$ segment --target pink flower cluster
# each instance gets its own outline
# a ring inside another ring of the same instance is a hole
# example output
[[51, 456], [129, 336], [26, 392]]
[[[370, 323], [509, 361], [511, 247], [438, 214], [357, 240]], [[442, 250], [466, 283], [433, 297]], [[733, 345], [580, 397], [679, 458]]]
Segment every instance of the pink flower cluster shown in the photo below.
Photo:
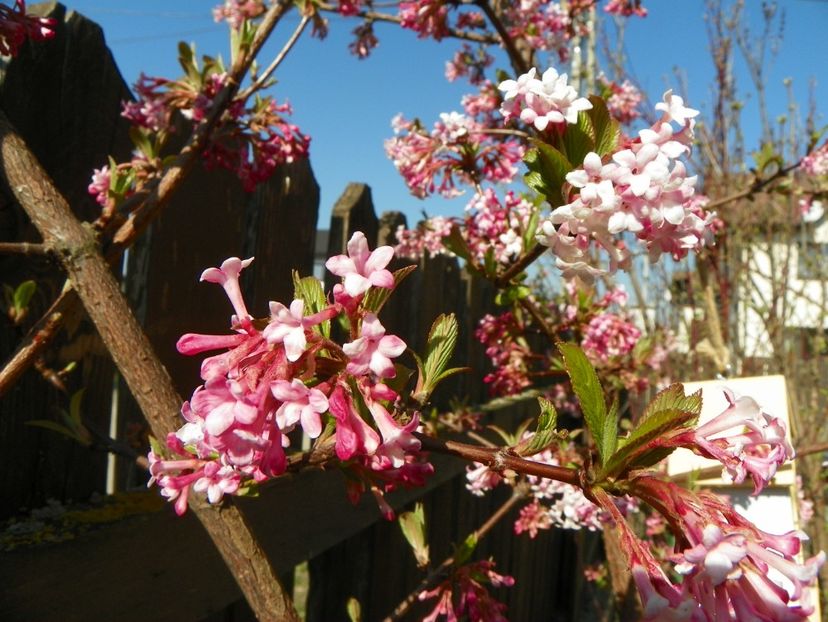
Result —
[[213, 17], [216, 22], [227, 21], [230, 26], [235, 30], [239, 29], [244, 21], [252, 19], [264, 13], [265, 9], [263, 0], [224, 0], [223, 4], [216, 6], [213, 10]]
[[484, 47], [473, 48], [469, 45], [464, 43], [461, 49], [457, 51], [452, 59], [446, 62], [445, 76], [449, 82], [453, 82], [461, 77], [466, 77], [472, 85], [482, 85], [485, 81], [485, 70], [494, 62], [494, 58], [486, 52]]
[[[310, 139], [284, 118], [293, 112], [287, 103], [279, 104], [270, 97], [257, 97], [250, 107], [240, 100], [233, 102], [220, 122], [204, 152], [207, 167], [221, 167], [233, 171], [241, 180], [245, 190], [252, 191], [256, 185], [268, 179], [277, 167], [307, 156]], [[228, 75], [216, 64], [203, 80], [188, 77], [175, 81], [142, 75], [134, 87], [138, 97], [137, 101], [123, 103], [122, 115], [150, 136], [160, 133], [173, 131], [171, 124], [174, 110], [178, 112], [196, 124], [205, 121], [216, 97], [227, 84]]]
[[[626, 148], [613, 154], [611, 161], [605, 162], [597, 153], [588, 153], [582, 167], [567, 174], [566, 179], [576, 193], [573, 202], [556, 208], [542, 226], [541, 242], [549, 247], [565, 277], [577, 276], [588, 283], [605, 270], [593, 265], [590, 255], [592, 239], [608, 253], [608, 270], [612, 272], [628, 265], [629, 254], [616, 237], [625, 232], [633, 233], [648, 250], [652, 261], [666, 253], [678, 259], [705, 243], [713, 215], [699, 216], [696, 204], [690, 209], [688, 204], [694, 193], [695, 176], [688, 176], [684, 164], [676, 159], [688, 152], [692, 136], [692, 120], [699, 112], [685, 107], [682, 98], [666, 91], [663, 102], [655, 106], [664, 113], [652, 127], [639, 132], [639, 137]], [[670, 122], [682, 125], [681, 131], [675, 132]]]
[[433, 611], [423, 618], [423, 622], [435, 622], [441, 617], [448, 622], [457, 622], [468, 619], [483, 622], [506, 622], [505, 605], [495, 600], [488, 592], [487, 585], [494, 587], [511, 587], [515, 583], [511, 576], [498, 574], [494, 569], [495, 565], [492, 560], [482, 560], [462, 565], [452, 570], [450, 577], [431, 590], [424, 590], [418, 596], [420, 602], [436, 598], [437, 603]]
[[787, 430], [784, 421], [768, 414], [751, 398], [744, 396], [738, 397], [728, 389], [723, 390], [729, 405], [722, 413], [691, 432], [687, 432], [670, 442], [675, 446], [686, 446], [701, 455], [721, 462], [724, 466], [724, 474], [735, 483], [742, 483], [749, 474], [754, 482], [754, 494], [758, 494], [775, 475], [778, 467], [794, 457], [794, 451], [787, 438]]
[[476, 194], [465, 209], [464, 219], [451, 219], [443, 217], [434, 217], [422, 222], [412, 231], [400, 226], [397, 232], [398, 245], [395, 249], [398, 255], [417, 260], [427, 251], [432, 255], [451, 254], [443, 245], [442, 238], [450, 235], [453, 224], [460, 227], [469, 250], [476, 260], [482, 263], [489, 254], [499, 263], [507, 265], [519, 257], [523, 250], [523, 240], [534, 209], [530, 203], [510, 191], [506, 195], [502, 203], [493, 190], [488, 188], [481, 194]]
[[641, 116], [639, 108], [643, 100], [643, 96], [640, 90], [632, 84], [628, 79], [619, 84], [610, 80], [601, 74], [598, 79], [603, 88], [608, 109], [613, 118], [623, 124], [630, 124]]
[[544, 131], [549, 127], [568, 123], [573, 124], [577, 122], [578, 113], [592, 108], [592, 104], [585, 98], [579, 97], [574, 88], [567, 84], [568, 78], [566, 74], [560, 74], [553, 68], [546, 69], [540, 80], [535, 77], [537, 69], [533, 68], [527, 74], [520, 75], [517, 80], [506, 80], [500, 83], [498, 87], [504, 94], [501, 109], [504, 119], [518, 118], [526, 124], [533, 125], [538, 131]]
[[404, 0], [399, 6], [400, 25], [404, 28], [416, 31], [419, 38], [433, 38], [438, 41], [449, 34], [450, 28], [448, 22], [449, 9], [450, 5], [441, 0]]
[[513, 39], [522, 40], [532, 49], [556, 52], [561, 62], [566, 62], [569, 57], [569, 42], [573, 33], [585, 34], [578, 21], [573, 20], [568, 11], [562, 7], [561, 3], [548, 0], [521, 0], [520, 2], [510, 3], [504, 10], [504, 20], [509, 34]]
[[[270, 316], [265, 325], [252, 319], [242, 297], [238, 275], [253, 261], [231, 258], [202, 274], [202, 280], [223, 286], [235, 312], [231, 319], [232, 334], [224, 335], [185, 334], [178, 342], [179, 352], [189, 355], [220, 351], [204, 360], [200, 369], [203, 383], [181, 409], [186, 423], [166, 439], [167, 451], [156, 448], [150, 455], [151, 482], [156, 482], [181, 515], [186, 509], [189, 491], [206, 492], [209, 502], [218, 503], [225, 494], [243, 494], [254, 484], [285, 473], [287, 463], [284, 448], [290, 445], [287, 434], [299, 426], [310, 439], [328, 438], [334, 445], [337, 457], [352, 470], [349, 493], [353, 498], [366, 489], [375, 494], [385, 514], [393, 514], [381, 494], [401, 485], [420, 485], [433, 470], [430, 464], [417, 460], [421, 443], [412, 435], [420, 421], [417, 413], [400, 422], [392, 413], [398, 396], [383, 380], [396, 376], [393, 361], [405, 350], [405, 344], [397, 336], [387, 335], [376, 316], [359, 308], [366, 292], [373, 287], [392, 288], [394, 279], [385, 267], [394, 254], [389, 246], [370, 251], [363, 233], [355, 233], [348, 244], [348, 254], [328, 259], [327, 268], [344, 279], [334, 290], [334, 303], [307, 315], [305, 301], [297, 298], [287, 307], [277, 302], [270, 302]], [[351, 341], [340, 346], [328, 340], [318, 326], [343, 313], [351, 325]], [[323, 374], [316, 358], [324, 350], [326, 359]]]
[[517, 394], [532, 384], [529, 376], [532, 353], [522, 336], [523, 332], [512, 313], [507, 311], [498, 316], [487, 314], [481, 319], [475, 332], [475, 336], [486, 348], [486, 354], [492, 363], [493, 371], [484, 377], [484, 382], [490, 385], [489, 392], [492, 396]]
[[647, 17], [647, 9], [642, 6], [642, 0], [609, 0], [603, 11], [607, 12], [607, 13], [624, 17], [629, 17], [635, 15], [641, 17]]
[[515, 140], [494, 140], [486, 134], [482, 125], [470, 117], [453, 112], [441, 114], [432, 131], [428, 133], [418, 121], [409, 121], [399, 115], [391, 122], [396, 136], [386, 141], [385, 149], [413, 195], [422, 198], [436, 192], [446, 197], [459, 196], [463, 191], [457, 187], [457, 180], [471, 185], [485, 181], [492, 183], [510, 183], [517, 173], [517, 166], [523, 156], [524, 147]]
[[95, 169], [92, 176], [91, 181], [87, 189], [89, 194], [93, 196], [98, 204], [105, 207], [109, 198], [109, 193], [111, 181], [111, 173], [108, 166], [104, 166], [100, 169]]
[[594, 364], [606, 364], [612, 359], [630, 354], [641, 336], [641, 331], [625, 318], [613, 313], [605, 312], [594, 316], [584, 330], [584, 336], [581, 342], [581, 347]]
[[[706, 492], [694, 494], [673, 484], [650, 477], [636, 479], [640, 492], [658, 497], [660, 505], [669, 509], [674, 531], [679, 534], [678, 553], [671, 558], [683, 580], [678, 586], [672, 582], [653, 558], [648, 548], [631, 533], [625, 523], [619, 522], [634, 579], [642, 599], [645, 620], [735, 620], [791, 621], [806, 619], [814, 611], [805, 598], [804, 588], [814, 582], [825, 557], [823, 551], [803, 563], [795, 561], [805, 534], [795, 531], [780, 535], [766, 533], [745, 519], [720, 497]], [[787, 583], [785, 588], [776, 577]]]
[[52, 18], [44, 18], [26, 15], [25, 0], [15, 0], [14, 7], [0, 5], [0, 55], [13, 57], [17, 55], [21, 46], [29, 39], [36, 41], [44, 41], [52, 38], [55, 34], [56, 21]]
[[828, 142], [825, 142], [822, 146], [816, 149], [803, 158], [800, 166], [804, 173], [814, 176], [819, 176], [828, 175]]

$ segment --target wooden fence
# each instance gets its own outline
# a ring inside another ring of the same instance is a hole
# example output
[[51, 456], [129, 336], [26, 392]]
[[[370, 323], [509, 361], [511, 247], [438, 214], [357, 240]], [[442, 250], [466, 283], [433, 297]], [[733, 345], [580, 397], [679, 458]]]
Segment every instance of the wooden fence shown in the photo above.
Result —
[[[200, 271], [232, 255], [257, 257], [243, 282], [248, 306], [262, 316], [270, 299], [288, 302], [292, 297], [291, 271], [312, 272], [319, 198], [318, 187], [308, 162], [286, 166], [252, 194], [243, 193], [237, 180], [223, 171], [196, 170], [151, 230], [129, 254], [122, 285], [181, 394], [189, 395], [198, 380], [198, 360], [180, 356], [173, 346], [182, 332], [222, 332], [231, 310], [220, 288], [197, 283]], [[122, 501], [75, 513], [77, 524], [60, 544], [28, 544], [0, 554], [0, 620], [223, 620], [240, 622], [251, 617], [231, 576], [195, 518], [177, 518], [152, 490], [119, 497]], [[296, 565], [309, 559], [308, 621], [346, 620], [345, 602], [350, 596], [360, 600], [364, 621], [386, 616], [422, 578], [396, 524], [383, 521], [370, 497], [353, 506], [346, 500], [341, 473], [310, 471], [273, 482], [259, 498], [239, 503], [278, 572], [290, 576]], [[130, 95], [96, 25], [58, 5], [51, 12], [63, 25], [49, 44], [27, 49], [5, 69], [0, 86], [0, 105], [82, 219], [93, 219], [97, 208], [86, 189], [91, 170], [104, 164], [109, 153], [123, 160], [130, 150], [119, 102]], [[26, 425], [30, 420], [55, 418], [68, 399], [33, 369], [0, 403], [1, 519], [44, 504], [49, 499], [82, 501], [106, 489], [107, 456], [49, 431]], [[491, 300], [490, 286], [465, 274], [454, 259], [438, 258], [423, 262], [382, 312], [384, 326], [420, 350], [431, 320], [442, 311], [456, 313], [461, 327], [457, 359], [473, 371], [454, 378], [435, 398], [444, 406], [449, 395], [461, 395], [470, 405], [484, 400], [485, 353], [473, 337], [473, 328]], [[517, 587], [499, 592], [514, 620], [573, 620], [581, 578], [573, 534], [548, 530], [533, 540], [512, 537], [513, 512], [479, 545], [478, 556], [495, 556], [499, 570], [516, 576]], [[140, 439], [143, 420], [87, 319], [77, 317], [41, 364], [57, 370], [71, 360], [80, 364], [67, 383], [84, 387], [83, 412], [86, 423], [105, 434], [115, 418], [120, 439]], [[464, 490], [463, 463], [433, 455], [437, 473], [425, 489], [393, 493], [389, 501], [400, 511], [420, 499], [427, 510], [432, 558], [438, 562], [507, 499], [508, 490], [477, 499]], [[352, 231], [361, 230], [376, 244], [389, 243], [402, 216], [390, 212], [377, 219], [367, 185], [351, 183], [333, 209], [328, 254], [340, 253]], [[39, 317], [56, 295], [63, 277], [47, 259], [0, 256], [0, 282], [14, 286], [31, 277], [39, 285], [31, 316]], [[5, 187], [0, 190], [0, 240], [38, 241]], [[145, 477], [129, 459], [120, 459], [109, 481], [124, 491], [142, 487]], [[0, 355], [5, 361], [23, 335], [23, 328], [0, 323]], [[513, 420], [526, 414], [519, 409], [499, 415]]]

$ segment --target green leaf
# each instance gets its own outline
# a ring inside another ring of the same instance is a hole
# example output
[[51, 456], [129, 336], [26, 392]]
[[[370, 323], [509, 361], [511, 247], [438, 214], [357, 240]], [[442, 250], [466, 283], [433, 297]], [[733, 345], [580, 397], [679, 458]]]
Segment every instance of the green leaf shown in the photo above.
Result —
[[770, 168], [776, 168], [781, 167], [784, 163], [784, 159], [775, 151], [772, 143], [766, 141], [763, 145], [760, 151], [755, 152], [752, 154], [758, 173], [763, 175]]
[[151, 450], [158, 458], [162, 457], [166, 455], [166, 450], [164, 446], [160, 443], [158, 439], [151, 435], [150, 434], [149, 439]]
[[361, 606], [359, 602], [355, 597], [351, 596], [348, 599], [346, 607], [347, 612], [350, 622], [362, 622]]
[[457, 256], [468, 262], [471, 260], [471, 252], [468, 247], [466, 240], [462, 234], [458, 225], [454, 224], [449, 235], [442, 237], [442, 243], [446, 248]]
[[573, 170], [573, 166], [565, 156], [557, 148], [533, 138], [532, 142], [536, 147], [527, 152], [523, 160], [529, 171], [523, 178], [530, 187], [546, 197], [547, 201], [554, 206], [561, 205], [566, 202], [563, 190], [566, 179], [566, 174]]
[[146, 132], [142, 129], [136, 126], [131, 126], [129, 130], [129, 135], [133, 143], [139, 151], [151, 160], [155, 158], [155, 149]]
[[530, 252], [538, 242], [537, 242], [536, 238], [540, 217], [540, 209], [536, 207], [533, 207], [529, 220], [522, 236], [523, 242], [524, 253]]
[[659, 444], [674, 435], [683, 431], [697, 422], [702, 406], [701, 390], [689, 396], [685, 396], [683, 385], [675, 383], [655, 396], [646, 409], [644, 414], [636, 426], [626, 438], [621, 439], [620, 446], [607, 462], [598, 479], [617, 475], [633, 464], [637, 466], [651, 462], [645, 456], [651, 452], [658, 451], [659, 458], [656, 462], [664, 457], [664, 448]]
[[418, 366], [421, 366], [421, 374], [414, 398], [423, 403], [427, 400], [440, 381], [449, 375], [456, 373], [460, 369], [445, 370], [453, 354], [457, 339], [458, 327], [454, 314], [442, 314], [435, 319], [430, 330], [426, 345], [426, 353], [421, 362], [418, 358]]
[[21, 283], [15, 290], [13, 296], [13, 305], [18, 312], [19, 313], [24, 311], [28, 306], [37, 288], [34, 280], [28, 280]]
[[81, 408], [84, 392], [83, 388], [73, 394], [70, 401], [69, 415], [71, 419], [78, 427], [82, 427], [82, 415]]
[[495, 304], [502, 306], [509, 306], [520, 300], [528, 297], [531, 293], [531, 289], [523, 284], [513, 284], [508, 287], [498, 292], [495, 297]]
[[25, 422], [26, 425], [47, 429], [63, 435], [73, 440], [79, 441], [77, 433], [72, 429], [66, 426], [64, 426], [54, 421], [48, 420], [34, 420]]
[[589, 117], [586, 112], [580, 112], [578, 124], [567, 124], [565, 132], [563, 136], [563, 151], [568, 161], [576, 168], [581, 167], [584, 161], [585, 156], [589, 153], [595, 151], [595, 145], [591, 133], [594, 131]]
[[577, 345], [570, 343], [558, 343], [558, 348], [564, 360], [564, 365], [581, 408], [586, 426], [594, 438], [602, 463], [610, 456], [605, 454], [606, 449], [605, 440], [605, 420], [607, 416], [606, 404], [600, 382], [594, 369], [585, 354]]
[[197, 85], [201, 85], [201, 77], [195, 59], [195, 46], [183, 42], [179, 42], [178, 47], [179, 56], [178, 60], [180, 65], [190, 81]]
[[394, 281], [394, 285], [392, 289], [377, 287], [372, 287], [365, 295], [362, 305], [365, 310], [378, 314], [389, 298], [391, 294], [404, 279], [416, 269], [416, 265], [412, 265], [401, 268], [393, 273]]
[[476, 548], [478, 541], [476, 533], [470, 534], [456, 550], [453, 557], [453, 562], [456, 568], [465, 564], [470, 559]]
[[591, 134], [594, 142], [594, 150], [599, 156], [603, 157], [614, 152], [618, 145], [621, 134], [620, 125], [611, 116], [604, 100], [600, 97], [593, 95], [588, 98], [593, 107], [585, 113], [589, 116], [593, 131]]
[[418, 502], [415, 506], [414, 511], [404, 513], [399, 516], [398, 521], [404, 536], [411, 547], [419, 567], [424, 568], [429, 564], [430, 559], [427, 539], [425, 518], [423, 504]]
[[602, 453], [603, 456], [611, 456], [616, 452], [618, 441], [618, 434], [619, 402], [617, 395], [616, 395], [609, 412], [604, 422], [603, 431], [603, 441], [604, 449]]
[[[312, 315], [327, 308], [328, 304], [321, 283], [313, 276], [301, 278], [298, 271], [293, 271], [294, 294], [295, 298], [303, 300], [305, 304], [304, 315]], [[318, 325], [319, 332], [326, 338], [330, 338], [330, 320], [326, 320]]]
[[556, 431], [557, 419], [557, 412], [551, 401], [539, 396], [538, 401], [541, 410], [534, 435], [528, 439], [520, 442], [514, 448], [515, 452], [522, 457], [528, 457], [541, 452], [558, 439]]

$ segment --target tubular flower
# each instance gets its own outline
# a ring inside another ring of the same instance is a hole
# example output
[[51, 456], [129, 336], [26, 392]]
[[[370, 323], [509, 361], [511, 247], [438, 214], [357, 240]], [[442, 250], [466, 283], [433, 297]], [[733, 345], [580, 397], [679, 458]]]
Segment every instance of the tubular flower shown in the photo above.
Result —
[[370, 252], [365, 234], [356, 231], [347, 244], [347, 255], [339, 255], [328, 259], [325, 265], [332, 273], [344, 279], [344, 290], [349, 296], [354, 297], [360, 296], [373, 286], [391, 289], [394, 285], [393, 275], [385, 268], [394, 256], [394, 249], [389, 246], [382, 246]]

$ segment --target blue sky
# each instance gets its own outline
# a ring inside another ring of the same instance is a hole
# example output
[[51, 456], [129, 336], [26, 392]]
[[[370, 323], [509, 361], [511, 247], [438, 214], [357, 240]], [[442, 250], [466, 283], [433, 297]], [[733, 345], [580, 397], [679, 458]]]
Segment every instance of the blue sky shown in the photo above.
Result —
[[[371, 185], [377, 210], [400, 210], [413, 222], [425, 208], [430, 214], [459, 213], [466, 199], [447, 202], [439, 198], [421, 201], [411, 196], [383, 150], [383, 141], [391, 135], [390, 120], [397, 113], [421, 118], [429, 127], [441, 111], [460, 110], [460, 97], [472, 89], [465, 83], [448, 84], [443, 77], [445, 61], [451, 56], [458, 42], [446, 40], [440, 43], [418, 40], [414, 34], [384, 23], [374, 26], [381, 43], [370, 58], [360, 61], [346, 51], [356, 22], [332, 15], [329, 37], [324, 41], [304, 37], [279, 69], [274, 94], [280, 100], [287, 97], [295, 109], [293, 120], [311, 137], [311, 161], [321, 188], [320, 226], [327, 222], [333, 204], [349, 181], [362, 181]], [[195, 42], [198, 54], [221, 54], [226, 58], [226, 25], [213, 23], [210, 10], [216, 2], [200, 0], [121, 2], [98, 0], [65, 0], [67, 5], [100, 23], [125, 79], [132, 84], [141, 70], [150, 75], [178, 77], [177, 41]], [[666, 88], [679, 86], [673, 72], [678, 67], [686, 74], [690, 106], [707, 109], [713, 72], [708, 50], [702, 0], [648, 0], [649, 15], [646, 19], [630, 19], [626, 36], [627, 52], [635, 77], [654, 102]], [[805, 112], [810, 78], [816, 79], [816, 102], [828, 98], [828, 70], [825, 54], [819, 54], [828, 24], [828, 0], [781, 0], [786, 15], [784, 37], [779, 56], [768, 69], [767, 92], [771, 120], [787, 112], [787, 99], [782, 82], [785, 77], [793, 78], [796, 97]], [[261, 57], [266, 65], [299, 22], [294, 12], [282, 22]], [[759, 134], [754, 98], [746, 100], [745, 130], [749, 149]], [[752, 90], [744, 65], [736, 63], [737, 86], [742, 94]], [[747, 11], [756, 32], [759, 30], [759, 0], [747, 0]], [[828, 123], [824, 108], [821, 123]]]

